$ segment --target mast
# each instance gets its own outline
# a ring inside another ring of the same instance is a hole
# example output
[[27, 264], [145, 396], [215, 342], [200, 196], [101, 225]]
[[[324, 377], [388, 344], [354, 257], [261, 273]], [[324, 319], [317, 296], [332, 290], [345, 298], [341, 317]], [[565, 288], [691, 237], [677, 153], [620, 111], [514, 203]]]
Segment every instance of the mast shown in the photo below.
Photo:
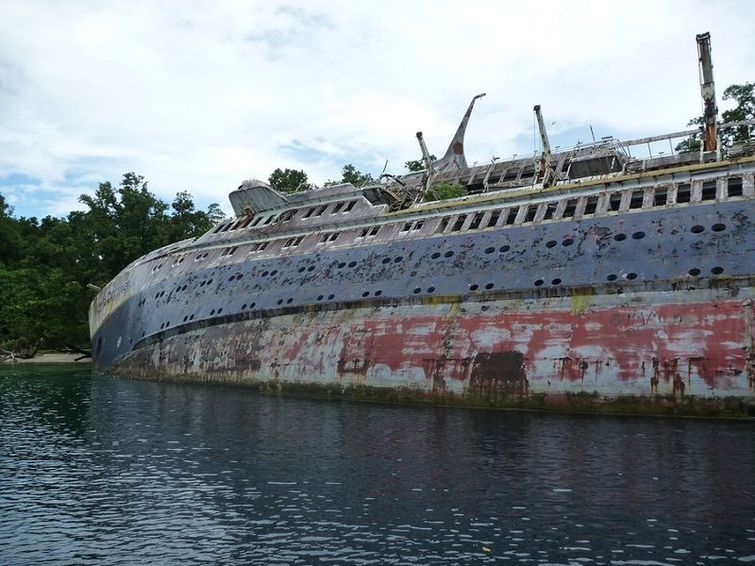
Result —
[[440, 173], [451, 170], [460, 170], [468, 167], [465, 157], [464, 150], [464, 139], [466, 128], [476, 101], [480, 98], [485, 96], [484, 92], [473, 97], [470, 104], [461, 121], [454, 136], [451, 141], [444, 156], [433, 164], [435, 171]]
[[555, 177], [555, 174], [552, 162], [552, 156], [551, 149], [541, 110], [540, 105], [534, 105], [534, 110], [536, 117], [542, 144], [543, 149], [538, 168], [538, 173], [536, 178], [542, 178], [542, 184], [543, 188], [551, 186]]
[[703, 101], [703, 141], [702, 152], [718, 152], [716, 115], [718, 110], [716, 102], [710, 39], [710, 32], [696, 35], [698, 51], [700, 82], [701, 94]]

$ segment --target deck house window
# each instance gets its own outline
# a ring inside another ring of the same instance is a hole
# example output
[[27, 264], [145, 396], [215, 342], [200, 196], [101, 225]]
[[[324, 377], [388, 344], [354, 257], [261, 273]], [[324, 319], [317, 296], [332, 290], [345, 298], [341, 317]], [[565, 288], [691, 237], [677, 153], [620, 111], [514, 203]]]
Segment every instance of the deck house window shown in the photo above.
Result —
[[585, 215], [589, 214], [593, 214], [596, 212], [598, 200], [598, 196], [592, 196], [587, 199], [584, 213]]
[[373, 237], [377, 235], [380, 230], [381, 226], [374, 226], [370, 231], [368, 235], [368, 237]]
[[727, 197], [741, 197], [743, 194], [743, 181], [742, 177], [732, 177], [727, 180]]
[[702, 195], [701, 200], [703, 201], [716, 200], [716, 181], [708, 181], [703, 184], [702, 191]]
[[501, 214], [501, 210], [496, 210], [492, 212], [487, 224], [487, 228], [493, 227], [496, 225], [499, 219]]
[[417, 231], [422, 229], [424, 225], [424, 220], [420, 220], [416, 222], [415, 222], [412, 228], [412, 231]]
[[355, 200], [351, 200], [353, 201], [349, 201], [343, 211], [344, 213], [349, 212], [353, 209], [357, 201]]
[[561, 218], [573, 218], [575, 214], [577, 201], [576, 199], [569, 199], [566, 204], [564, 211]]
[[643, 204], [644, 196], [644, 190], [634, 190], [632, 194], [629, 206], [629, 209], [641, 209]]
[[609, 198], [608, 207], [608, 211], [618, 212], [620, 208], [621, 202], [621, 192], [610, 193]]
[[407, 232], [411, 229], [412, 223], [410, 222], [406, 222], [402, 227], [400, 231], [403, 232]]
[[519, 211], [519, 208], [520, 207], [516, 206], [509, 209], [508, 215], [505, 221], [505, 225], [513, 225], [517, 216]]
[[316, 209], [314, 216], [320, 217], [318, 216], [320, 216], [324, 213], [328, 206], [329, 205], [323, 205]]
[[552, 202], [551, 203], [547, 203], [545, 206], [545, 212], [543, 216], [543, 220], [549, 220], [553, 218], [557, 204], [558, 203]]
[[330, 214], [337, 214], [341, 209], [344, 205], [344, 203], [342, 202], [340, 202], [336, 204]]
[[667, 204], [668, 194], [668, 190], [665, 188], [656, 188], [654, 192], [653, 201], [653, 206], [664, 206]]
[[484, 214], [483, 212], [478, 212], [480, 213], [476, 213], [469, 227], [470, 230], [474, 230], [478, 229], [482, 221]]
[[447, 218], [443, 218], [438, 225], [438, 226], [435, 232], [438, 234], [443, 233], [446, 229], [449, 223], [449, 219]]
[[460, 215], [457, 219], [451, 231], [460, 231], [467, 217], [466, 215]]
[[537, 205], [530, 205], [527, 210], [526, 213], [523, 223], [529, 223], [533, 221], [536, 215], [537, 211]]
[[677, 192], [677, 196], [676, 203], [689, 203], [691, 199], [691, 185], [688, 183], [685, 183], [678, 185]]

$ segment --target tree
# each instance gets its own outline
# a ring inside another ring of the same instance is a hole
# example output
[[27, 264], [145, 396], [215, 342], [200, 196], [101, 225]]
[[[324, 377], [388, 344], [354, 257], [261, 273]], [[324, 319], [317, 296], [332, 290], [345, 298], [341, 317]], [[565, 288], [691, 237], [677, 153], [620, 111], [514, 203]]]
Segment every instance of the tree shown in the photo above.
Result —
[[424, 198], [424, 202], [443, 200], [454, 198], [467, 195], [467, 189], [461, 185], [450, 183], [447, 181], [441, 181], [440, 183], [432, 185], [425, 194]]
[[295, 192], [307, 183], [308, 175], [302, 170], [291, 169], [287, 168], [283, 170], [277, 167], [269, 177], [269, 183], [274, 190], [281, 192]]
[[355, 168], [354, 164], [345, 164], [342, 170], [342, 179], [338, 181], [329, 180], [324, 183], [324, 186], [330, 186], [345, 183], [350, 183], [356, 187], [362, 186], [366, 184], [375, 182], [372, 175], [368, 173], [363, 173]]
[[[425, 170], [426, 168], [423, 158], [418, 160], [410, 160], [405, 162], [405, 168], [410, 172], [417, 172]], [[431, 161], [436, 161], [437, 159], [435, 155], [431, 153], [430, 158]]]
[[[735, 108], [721, 112], [722, 123], [737, 122], [755, 119], [755, 84], [747, 82], [741, 85], [735, 84], [731, 85], [723, 92], [723, 101], [732, 100], [736, 103]], [[746, 124], [738, 127], [720, 131], [720, 137], [722, 148], [728, 148], [737, 143], [741, 143], [752, 139], [755, 128]], [[700, 150], [702, 143], [700, 134], [695, 133], [678, 144], [675, 149], [677, 152], [696, 151]], [[704, 123], [701, 116], [688, 121], [688, 126], [700, 126]]]

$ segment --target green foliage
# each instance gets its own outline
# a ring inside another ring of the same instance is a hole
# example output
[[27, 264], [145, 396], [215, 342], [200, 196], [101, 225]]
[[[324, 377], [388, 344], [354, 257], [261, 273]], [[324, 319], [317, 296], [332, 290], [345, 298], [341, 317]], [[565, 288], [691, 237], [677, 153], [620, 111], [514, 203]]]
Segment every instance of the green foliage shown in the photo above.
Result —
[[[410, 160], [405, 162], [405, 168], [410, 172], [417, 172], [422, 171], [426, 169], [424, 161], [421, 159], [417, 160]], [[435, 155], [431, 153], [430, 157], [431, 161], [436, 161], [437, 159]]]
[[302, 170], [296, 170], [287, 168], [283, 170], [277, 167], [269, 177], [269, 183], [274, 190], [281, 192], [295, 192], [307, 183], [308, 175]]
[[466, 188], [461, 185], [450, 183], [447, 181], [443, 181], [432, 185], [425, 194], [424, 198], [424, 202], [443, 200], [464, 196], [467, 194]]
[[324, 186], [330, 186], [345, 183], [350, 183], [356, 187], [359, 187], [374, 182], [372, 175], [368, 173], [363, 173], [355, 168], [354, 164], [348, 164], [343, 167], [342, 174], [342, 179], [338, 181], [329, 180], [324, 183]]
[[16, 218], [0, 194], [0, 298], [0, 344], [24, 347], [41, 341], [42, 347], [57, 347], [69, 345], [85, 345], [88, 340], [88, 307], [94, 295], [86, 284], [104, 285], [129, 263], [149, 251], [176, 241], [197, 236], [205, 232], [224, 217], [217, 204], [211, 204], [207, 211], [197, 210], [189, 192], [179, 192], [170, 206], [152, 194], [143, 178], [133, 173], [126, 173], [117, 189], [109, 182], [101, 183], [93, 195], [81, 195], [80, 200], [88, 209], [84, 211], [73, 211], [65, 218]]
[[[722, 112], [721, 119], [723, 123], [736, 122], [755, 119], [755, 83], [747, 82], [741, 85], [735, 84], [730, 86], [723, 92], [723, 101], [731, 100], [737, 105], [733, 108]], [[738, 127], [721, 131], [720, 137], [723, 148], [728, 148], [737, 143], [749, 141], [755, 132], [755, 127], [744, 125]], [[700, 151], [702, 143], [700, 134], [695, 133], [678, 144], [675, 149], [677, 152], [694, 151]], [[703, 124], [703, 117], [691, 119], [687, 126], [699, 126]]]

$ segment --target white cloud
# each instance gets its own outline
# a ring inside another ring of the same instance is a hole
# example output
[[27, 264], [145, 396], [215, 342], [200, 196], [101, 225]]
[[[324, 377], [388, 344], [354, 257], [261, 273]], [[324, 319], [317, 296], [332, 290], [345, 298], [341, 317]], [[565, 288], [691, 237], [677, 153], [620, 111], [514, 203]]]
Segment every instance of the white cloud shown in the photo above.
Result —
[[[711, 30], [719, 95], [728, 84], [752, 80], [755, 41], [750, 30], [755, 4], [744, 2], [635, 2], [630, 5], [600, 2], [413, 2], [252, 2], [243, 0], [221, 2], [4, 2], [0, 32], [0, 178], [18, 172], [38, 179], [52, 191], [60, 189], [60, 203], [70, 204], [70, 191], [93, 179], [117, 181], [121, 173], [132, 169], [146, 176], [159, 196], [168, 199], [178, 190], [189, 189], [201, 200], [225, 201], [225, 194], [250, 175], [265, 178], [276, 166], [304, 168], [317, 183], [338, 176], [341, 164], [351, 161], [378, 172], [387, 158], [394, 170], [419, 153], [413, 133], [422, 128], [431, 151], [441, 155], [472, 95], [486, 90], [469, 126], [467, 150], [470, 161], [532, 150], [520, 142], [532, 135], [532, 105], [539, 102], [555, 130], [596, 124], [603, 134], [648, 135], [678, 129], [699, 111], [695, 33]], [[61, 210], [51, 202], [40, 202], [38, 214]], [[21, 186], [11, 189], [16, 199], [26, 194]]]

